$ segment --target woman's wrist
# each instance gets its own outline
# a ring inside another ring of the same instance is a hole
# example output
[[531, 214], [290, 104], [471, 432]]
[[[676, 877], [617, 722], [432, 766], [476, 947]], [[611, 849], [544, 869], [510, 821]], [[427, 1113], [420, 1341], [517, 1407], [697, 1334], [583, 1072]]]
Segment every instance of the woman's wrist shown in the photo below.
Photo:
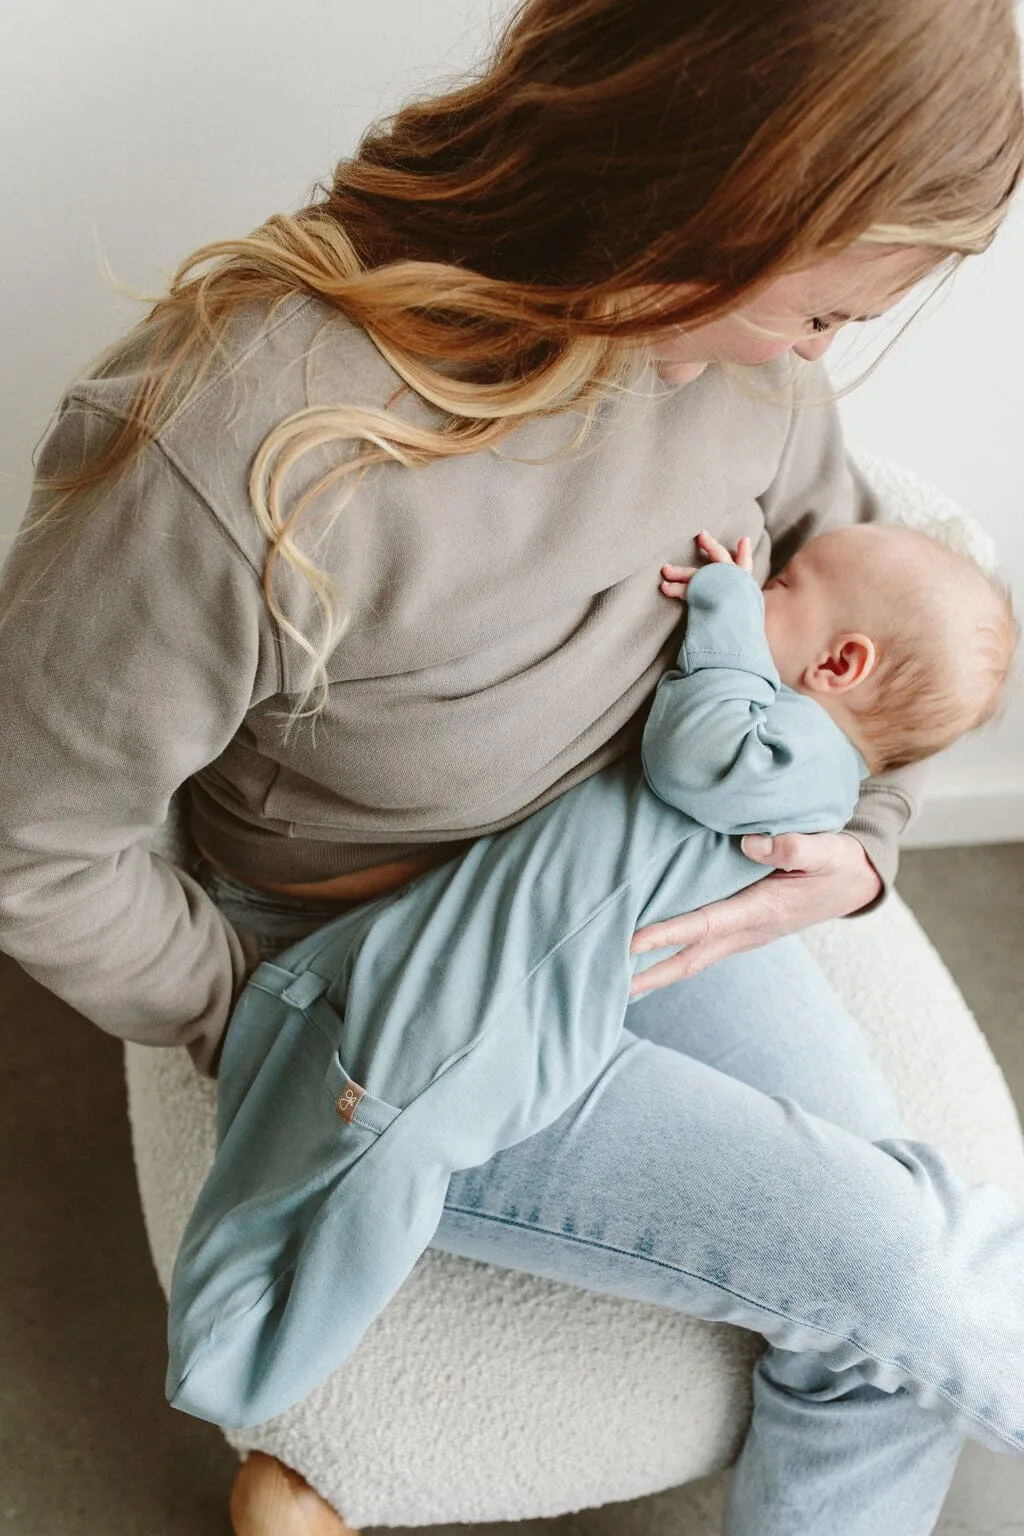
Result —
[[[875, 909], [885, 898], [891, 885], [877, 866], [868, 846], [856, 832], [847, 830], [842, 834], [858, 851], [861, 857], [859, 863], [853, 867], [858, 869], [862, 877], [858, 885], [864, 897], [856, 902], [845, 915], [850, 916], [862, 915]], [[891, 860], [895, 874], [895, 854]]]

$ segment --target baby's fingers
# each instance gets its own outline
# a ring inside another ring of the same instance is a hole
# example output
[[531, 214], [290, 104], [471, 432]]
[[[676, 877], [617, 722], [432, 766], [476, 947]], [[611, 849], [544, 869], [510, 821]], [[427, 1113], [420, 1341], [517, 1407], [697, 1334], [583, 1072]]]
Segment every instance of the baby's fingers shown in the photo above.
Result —
[[698, 534], [696, 542], [703, 552], [711, 561], [719, 563], [733, 563], [733, 557], [726, 547], [717, 540], [708, 531], [704, 530]]
[[736, 564], [748, 573], [753, 574], [752, 540], [745, 536], [739, 540], [736, 553]]
[[660, 584], [660, 589], [663, 595], [671, 598], [680, 599], [685, 597], [689, 581], [694, 574], [696, 568], [665, 564], [662, 568], [662, 580]]

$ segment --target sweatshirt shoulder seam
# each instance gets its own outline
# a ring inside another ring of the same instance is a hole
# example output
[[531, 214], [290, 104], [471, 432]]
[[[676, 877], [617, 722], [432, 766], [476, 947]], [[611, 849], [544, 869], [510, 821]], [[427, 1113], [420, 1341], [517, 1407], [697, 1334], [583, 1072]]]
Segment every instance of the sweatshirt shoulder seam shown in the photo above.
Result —
[[[315, 301], [310, 295], [303, 295], [300, 302], [270, 321], [226, 364], [211, 374], [194, 394], [188, 394], [161, 429], [155, 440], [160, 441], [165, 431], [176, 423], [214, 388], [257, 351], [275, 334], [303, 313]], [[89, 384], [97, 381], [86, 378], [75, 382], [68, 392], [68, 397], [95, 408], [87, 393]], [[103, 407], [97, 407], [105, 414], [122, 421], [128, 419]]]
[[[267, 615], [262, 586], [262, 574], [233, 534], [216, 508], [195, 482], [179, 459], [158, 436], [150, 440], [148, 446], [154, 448], [206, 512], [211, 522], [236, 559], [243, 564], [257, 586], [260, 597], [258, 621], [261, 628]], [[76, 405], [92, 414], [113, 422], [124, 423], [126, 418], [93, 401], [72, 395]], [[280, 638], [274, 625], [269, 626], [275, 659], [277, 692], [283, 689], [284, 663]]]

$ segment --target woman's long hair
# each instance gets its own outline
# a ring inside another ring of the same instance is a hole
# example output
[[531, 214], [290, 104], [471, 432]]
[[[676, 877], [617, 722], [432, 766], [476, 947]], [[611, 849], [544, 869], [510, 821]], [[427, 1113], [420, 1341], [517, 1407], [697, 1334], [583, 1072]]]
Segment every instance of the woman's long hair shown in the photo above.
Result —
[[[308, 293], [362, 327], [408, 386], [444, 413], [437, 431], [412, 426], [390, 411], [340, 405], [299, 411], [268, 434], [251, 469], [250, 498], [268, 542], [263, 589], [272, 614], [311, 658], [308, 682], [292, 716], [320, 711], [327, 697], [326, 661], [345, 627], [339, 588], [302, 553], [295, 537], [299, 518], [315, 497], [340, 487], [342, 506], [370, 465], [387, 459], [411, 466], [495, 446], [529, 415], [574, 406], [587, 422], [600, 399], [638, 377], [644, 337], [669, 326], [690, 326], [726, 313], [782, 273], [861, 240], [920, 247], [923, 272], [989, 245], [1020, 175], [1024, 145], [1018, 49], [1010, 0], [561, 0], [526, 0], [506, 27], [485, 70], [453, 91], [411, 104], [367, 131], [355, 156], [338, 164], [332, 186], [296, 215], [276, 215], [246, 238], [216, 242], [192, 253], [136, 332], [147, 337], [148, 363], [125, 427], [99, 459], [52, 488], [54, 513], [136, 458], [219, 357], [225, 329], [241, 307]], [[316, 642], [298, 632], [275, 601], [272, 576], [279, 557], [304, 574], [316, 593], [324, 624]], [[353, 445], [331, 473], [286, 511], [280, 485], [289, 466], [307, 449], [340, 439]]]

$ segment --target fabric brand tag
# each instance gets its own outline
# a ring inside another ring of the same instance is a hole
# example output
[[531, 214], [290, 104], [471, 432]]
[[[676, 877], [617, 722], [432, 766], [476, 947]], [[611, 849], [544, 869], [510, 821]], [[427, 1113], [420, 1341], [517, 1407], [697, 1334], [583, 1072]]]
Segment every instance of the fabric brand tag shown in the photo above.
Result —
[[350, 1079], [336, 1101], [336, 1109], [339, 1116], [347, 1123], [351, 1124], [359, 1104], [366, 1091], [359, 1085]]

